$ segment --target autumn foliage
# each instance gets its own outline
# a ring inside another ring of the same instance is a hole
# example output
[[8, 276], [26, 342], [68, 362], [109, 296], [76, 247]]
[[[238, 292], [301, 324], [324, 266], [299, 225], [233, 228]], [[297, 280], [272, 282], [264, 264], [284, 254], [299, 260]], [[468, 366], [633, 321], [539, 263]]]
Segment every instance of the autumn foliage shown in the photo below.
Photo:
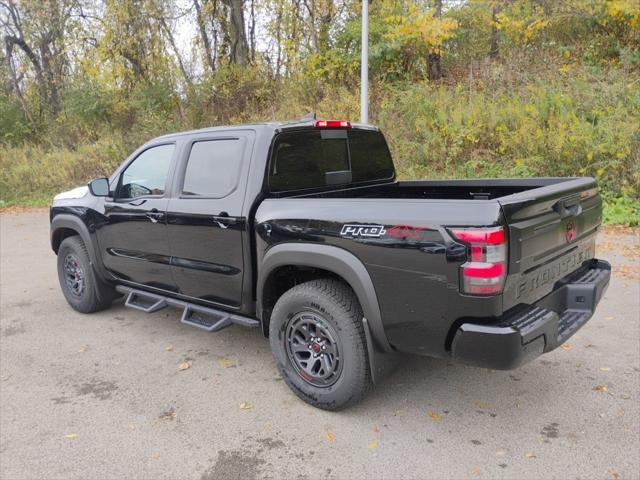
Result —
[[[0, 61], [0, 203], [46, 203], [52, 193], [111, 171], [136, 145], [164, 132], [238, 122], [295, 118], [313, 110], [323, 116], [358, 119], [360, 32], [360, 1], [321, 0], [100, 0], [0, 0], [0, 24], [3, 46]], [[598, 179], [607, 202], [606, 219], [614, 222], [637, 223], [640, 176], [640, 4], [635, 0], [373, 0], [370, 5], [370, 35], [371, 121], [384, 128], [402, 177], [445, 177], [591, 175]]]

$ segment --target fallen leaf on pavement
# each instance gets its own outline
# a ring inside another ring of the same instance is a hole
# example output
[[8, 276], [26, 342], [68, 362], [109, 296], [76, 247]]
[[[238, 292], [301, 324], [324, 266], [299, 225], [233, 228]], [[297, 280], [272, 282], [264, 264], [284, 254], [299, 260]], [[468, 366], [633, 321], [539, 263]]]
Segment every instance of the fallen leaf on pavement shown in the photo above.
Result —
[[531, 459], [533, 458], [537, 458], [535, 454], [530, 452], [527, 452], [525, 455], [526, 458]]
[[373, 430], [375, 433], [379, 433], [380, 431], [379, 427], [378, 426], [374, 426], [373, 429]]
[[608, 390], [607, 386], [605, 385], [599, 384], [593, 387], [593, 389], [594, 391], [607, 392]]
[[612, 369], [608, 367], [601, 367], [600, 370], [606, 372], [610, 371]]
[[170, 352], [174, 350], [174, 346], [172, 345], [170, 345], [166, 347], [165, 350]]
[[69, 433], [63, 436], [68, 439], [74, 439], [78, 437], [77, 433]]
[[84, 345], [86, 346], [82, 346], [78, 351], [78, 353], [82, 353], [88, 350], [88, 346]]
[[177, 413], [172, 409], [169, 410], [163, 413], [159, 416], [160, 419], [165, 420], [171, 420], [177, 417]]
[[375, 450], [377, 447], [377, 442], [373, 441], [368, 444], [368, 448], [372, 450]]
[[224, 368], [228, 368], [232, 366], [233, 365], [231, 361], [229, 359], [223, 358], [219, 360], [220, 365]]
[[179, 365], [179, 371], [187, 370], [187, 369], [191, 368], [191, 363], [189, 362], [184, 362]]
[[427, 413], [427, 414], [432, 420], [436, 421], [441, 419], [441, 416], [437, 413], [435, 411], [429, 410]]
[[612, 320], [616, 317], [612, 316], [609, 316], [605, 317], [605, 320]]
[[624, 279], [631, 280], [640, 280], [640, 267], [633, 265], [634, 266], [626, 265], [616, 265], [612, 270], [614, 276], [620, 277]]
[[487, 403], [481, 402], [477, 401], [479, 402], [475, 402], [476, 407], [482, 410], [485, 410], [491, 407], [491, 405]]
[[239, 409], [245, 410], [252, 409], [253, 407], [253, 405], [251, 403], [247, 402], [242, 402], [239, 407], [241, 408]]
[[572, 345], [568, 343], [564, 343], [561, 347], [563, 350], [567, 351], [571, 349], [572, 349]]
[[336, 438], [335, 434], [329, 431], [326, 431], [324, 435], [325, 438], [328, 442], [333, 443], [336, 439]]
[[506, 455], [506, 451], [504, 450], [499, 450], [496, 452], [496, 456], [502, 456]]
[[616, 470], [612, 468], [613, 469], [609, 469], [607, 472], [614, 480], [618, 480], [620, 478], [620, 474]]
[[475, 476], [479, 476], [481, 473], [481, 468], [479, 466], [475, 466], [472, 471], [472, 474]]

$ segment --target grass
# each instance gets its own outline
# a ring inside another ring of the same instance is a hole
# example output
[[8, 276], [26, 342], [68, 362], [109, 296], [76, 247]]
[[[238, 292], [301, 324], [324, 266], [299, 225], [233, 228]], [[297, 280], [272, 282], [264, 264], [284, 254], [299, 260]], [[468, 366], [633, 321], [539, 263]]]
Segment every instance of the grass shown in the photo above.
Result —
[[[635, 80], [622, 70], [610, 69], [595, 76], [583, 67], [573, 66], [570, 70], [542, 72], [536, 79], [527, 78], [505, 83], [498, 64], [470, 83], [453, 83], [403, 82], [373, 85], [371, 101], [372, 122], [380, 125], [389, 143], [400, 178], [465, 178], [563, 176], [593, 176], [598, 181], [604, 200], [604, 222], [610, 224], [638, 225], [640, 196], [640, 91]], [[143, 111], [137, 112], [134, 123], [134, 130], [68, 117], [54, 130], [42, 135], [40, 141], [14, 145], [0, 143], [0, 207], [47, 205], [56, 193], [85, 183], [92, 178], [108, 175], [142, 141], [167, 132], [210, 125], [280, 118], [295, 118], [314, 110], [324, 118], [358, 118], [358, 89], [339, 87], [318, 99], [311, 99], [303, 84], [292, 82], [263, 96], [261, 102], [246, 104], [240, 119], [235, 102], [221, 103], [196, 111], [199, 104], [193, 102], [161, 115], [148, 115]], [[256, 90], [256, 80], [252, 78], [248, 90]]]

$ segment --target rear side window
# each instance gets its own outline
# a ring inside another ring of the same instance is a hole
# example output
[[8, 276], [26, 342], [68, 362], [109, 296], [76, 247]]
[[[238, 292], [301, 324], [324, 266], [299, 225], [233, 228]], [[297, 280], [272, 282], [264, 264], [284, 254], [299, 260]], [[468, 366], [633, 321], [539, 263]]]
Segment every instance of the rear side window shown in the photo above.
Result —
[[185, 173], [182, 195], [187, 196], [201, 196], [215, 198], [221, 198], [229, 194], [236, 188], [243, 150], [244, 141], [238, 138], [228, 139], [197, 141], [192, 144]]
[[393, 178], [394, 174], [394, 167], [390, 153], [383, 135], [378, 132], [374, 132], [357, 130], [349, 131], [349, 141], [353, 182], [364, 182], [374, 180], [387, 180]]
[[120, 185], [117, 196], [120, 198], [134, 198], [142, 196], [157, 195], [164, 195], [165, 187], [169, 168], [175, 147], [172, 143], [149, 148], [140, 154], [126, 169], [121, 176]]
[[378, 131], [352, 130], [312, 130], [284, 133], [277, 136], [269, 168], [269, 187], [271, 191], [282, 191], [324, 187], [330, 185], [342, 185], [393, 179], [394, 173], [393, 163], [383, 135]]

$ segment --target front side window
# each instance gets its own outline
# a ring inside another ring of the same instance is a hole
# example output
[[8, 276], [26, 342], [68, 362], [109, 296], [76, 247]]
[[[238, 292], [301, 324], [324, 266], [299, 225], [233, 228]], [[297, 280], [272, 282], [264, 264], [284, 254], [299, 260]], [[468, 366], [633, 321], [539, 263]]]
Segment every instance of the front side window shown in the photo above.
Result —
[[214, 198], [221, 198], [232, 192], [237, 184], [242, 157], [244, 141], [238, 138], [198, 141], [192, 144], [186, 169], [182, 194], [186, 196], [200, 196]]
[[163, 195], [165, 191], [165, 187], [169, 169], [175, 146], [172, 144], [168, 144], [149, 148], [140, 154], [126, 169], [122, 175], [118, 195], [119, 198], [134, 198], [142, 196], [155, 195]]

